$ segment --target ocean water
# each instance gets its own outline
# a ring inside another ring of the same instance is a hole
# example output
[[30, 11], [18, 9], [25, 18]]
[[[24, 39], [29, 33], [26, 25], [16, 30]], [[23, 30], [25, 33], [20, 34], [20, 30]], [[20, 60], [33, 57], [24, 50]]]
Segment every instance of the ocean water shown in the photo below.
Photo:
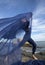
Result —
[[36, 41], [37, 47], [41, 47], [45, 48], [45, 41]]
[[[45, 41], [36, 41], [37, 46], [36, 51], [36, 53], [43, 52], [45, 52]], [[25, 47], [23, 48], [22, 46], [22, 50], [28, 52], [32, 52], [32, 47]]]

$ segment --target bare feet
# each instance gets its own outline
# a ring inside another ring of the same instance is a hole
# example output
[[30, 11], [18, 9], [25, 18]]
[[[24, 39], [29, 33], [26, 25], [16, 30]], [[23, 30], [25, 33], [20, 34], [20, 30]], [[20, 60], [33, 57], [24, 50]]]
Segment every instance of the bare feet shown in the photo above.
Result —
[[34, 54], [32, 55], [33, 59], [38, 60], [38, 59]]

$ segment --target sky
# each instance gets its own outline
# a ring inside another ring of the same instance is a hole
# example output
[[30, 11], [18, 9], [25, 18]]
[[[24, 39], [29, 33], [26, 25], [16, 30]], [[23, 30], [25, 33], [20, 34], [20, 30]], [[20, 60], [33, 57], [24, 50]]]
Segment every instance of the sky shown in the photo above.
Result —
[[32, 27], [32, 33], [31, 37], [36, 41], [45, 41], [45, 0], [0, 0], [0, 20], [2, 18], [6, 18], [16, 16], [18, 14], [28, 12], [32, 12], [33, 14]]

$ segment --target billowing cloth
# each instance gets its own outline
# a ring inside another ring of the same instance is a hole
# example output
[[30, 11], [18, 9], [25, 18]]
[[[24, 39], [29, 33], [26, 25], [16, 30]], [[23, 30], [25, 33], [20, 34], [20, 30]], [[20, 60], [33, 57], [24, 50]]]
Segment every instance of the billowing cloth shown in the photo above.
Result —
[[[16, 34], [17, 31], [22, 28], [23, 24], [22, 26], [21, 19], [25, 17], [27, 19], [33, 18], [32, 17], [32, 12], [30, 12], [26, 13], [20, 14], [16, 16], [10, 18], [0, 19], [0, 38], [4, 38], [11, 39], [15, 38]], [[30, 22], [31, 22], [31, 21], [30, 20]]]
[[[32, 18], [32, 12], [24, 13], [23, 14], [19, 14], [19, 15], [10, 18], [0, 19], [0, 57], [1, 55], [3, 56], [3, 55], [8, 55], [9, 53], [11, 53], [12, 50], [14, 50], [14, 47], [16, 47], [16, 45], [13, 44], [13, 42], [11, 40], [15, 38], [16, 39], [16, 34], [17, 34], [18, 30], [21, 30], [23, 25], [24, 25], [22, 24], [21, 19], [25, 17], [26, 19], [29, 19]], [[30, 21], [31, 22], [31, 21]], [[31, 26], [30, 27], [31, 27]], [[21, 32], [21, 31], [20, 31]], [[20, 35], [19, 36], [20, 36]], [[19, 43], [19, 42], [18, 43]]]
[[19, 62], [21, 61], [11, 64], [12, 65], [45, 65], [45, 60], [31, 60], [27, 62]]
[[[20, 41], [17, 39], [6, 39], [2, 38], [0, 41], [1, 42], [0, 45], [0, 64], [5, 65], [10, 65], [15, 62], [17, 62], [22, 60], [22, 52], [21, 48], [17, 48], [16, 51], [14, 48], [18, 45]], [[1, 41], [2, 39], [2, 43]], [[13, 53], [12, 51], [13, 49]]]
[[12, 52], [12, 49], [13, 51], [15, 47], [18, 46], [19, 42], [20, 44], [20, 40], [15, 38], [16, 39], [6, 39], [2, 38], [0, 41], [0, 56], [4, 56], [8, 55], [14, 52], [15, 51]]
[[[15, 41], [15, 45], [14, 42], [11, 41], [15, 38], [16, 39], [16, 34], [17, 34], [18, 30], [21, 30], [23, 25], [21, 22], [21, 19], [25, 17], [27, 19], [29, 20], [30, 18], [32, 18], [32, 12], [24, 13], [23, 14], [19, 14], [19, 15], [10, 18], [0, 19], [0, 60], [2, 62], [1, 64], [3, 65], [7, 65], [7, 64], [9, 65], [14, 62], [13, 61], [16, 62], [20, 61], [22, 56], [21, 56], [21, 50], [20, 49], [15, 50], [15, 48], [19, 44], [20, 41], [17, 39], [17, 42]], [[7, 61], [7, 60], [9, 60]], [[30, 21], [31, 22], [31, 21]], [[31, 26], [30, 26], [31, 27]], [[20, 36], [20, 35], [19, 36]], [[13, 52], [12, 52], [13, 51]], [[3, 62], [4, 62], [4, 63]], [[8, 62], [8, 63], [7, 62]], [[3, 64], [2, 63], [3, 63]]]

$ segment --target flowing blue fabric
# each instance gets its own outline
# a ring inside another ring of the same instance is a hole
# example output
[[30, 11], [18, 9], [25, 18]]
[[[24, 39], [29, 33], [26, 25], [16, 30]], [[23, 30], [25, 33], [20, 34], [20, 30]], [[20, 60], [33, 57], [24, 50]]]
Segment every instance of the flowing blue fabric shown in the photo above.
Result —
[[15, 35], [17, 30], [21, 29], [22, 27], [22, 23], [20, 22], [22, 18], [26, 17], [24, 18], [28, 19], [31, 18], [32, 14], [31, 12], [27, 13], [20, 14], [16, 16], [10, 18], [0, 19], [0, 38], [4, 37], [5, 38], [14, 38]]
[[[16, 38], [16, 33], [17, 35], [18, 30], [21, 30], [23, 25], [21, 21], [21, 19], [25, 17], [25, 18], [29, 20], [31, 17], [32, 19], [32, 12], [27, 12], [29, 13], [25, 13], [17, 15], [13, 17], [8, 18], [0, 19], [0, 56], [7, 55], [10, 53], [11, 53], [12, 50], [14, 50], [15, 45], [10, 41], [14, 38]], [[31, 22], [31, 21], [30, 20], [30, 22]], [[5, 40], [6, 40], [6, 41], [5, 42]], [[9, 41], [9, 42], [8, 43], [8, 41]]]
[[[15, 45], [11, 41], [12, 39], [15, 38], [17, 32], [17, 30], [21, 29], [23, 25], [22, 24], [20, 21], [22, 18], [24, 18], [24, 17], [28, 19], [32, 17], [32, 13], [31, 12], [20, 14], [19, 15], [10, 18], [0, 19], [0, 56], [6, 55], [10, 53], [13, 53], [11, 51], [14, 50]], [[19, 61], [19, 62], [13, 63], [12, 65], [45, 65], [45, 61], [44, 60], [31, 60], [27, 62], [21, 62]], [[32, 25], [30, 24], [32, 26]], [[30, 21], [31, 22], [31, 21]], [[3, 41], [2, 40], [3, 40]], [[5, 40], [5, 41], [4, 40]], [[4, 41], [4, 42], [3, 41]]]

